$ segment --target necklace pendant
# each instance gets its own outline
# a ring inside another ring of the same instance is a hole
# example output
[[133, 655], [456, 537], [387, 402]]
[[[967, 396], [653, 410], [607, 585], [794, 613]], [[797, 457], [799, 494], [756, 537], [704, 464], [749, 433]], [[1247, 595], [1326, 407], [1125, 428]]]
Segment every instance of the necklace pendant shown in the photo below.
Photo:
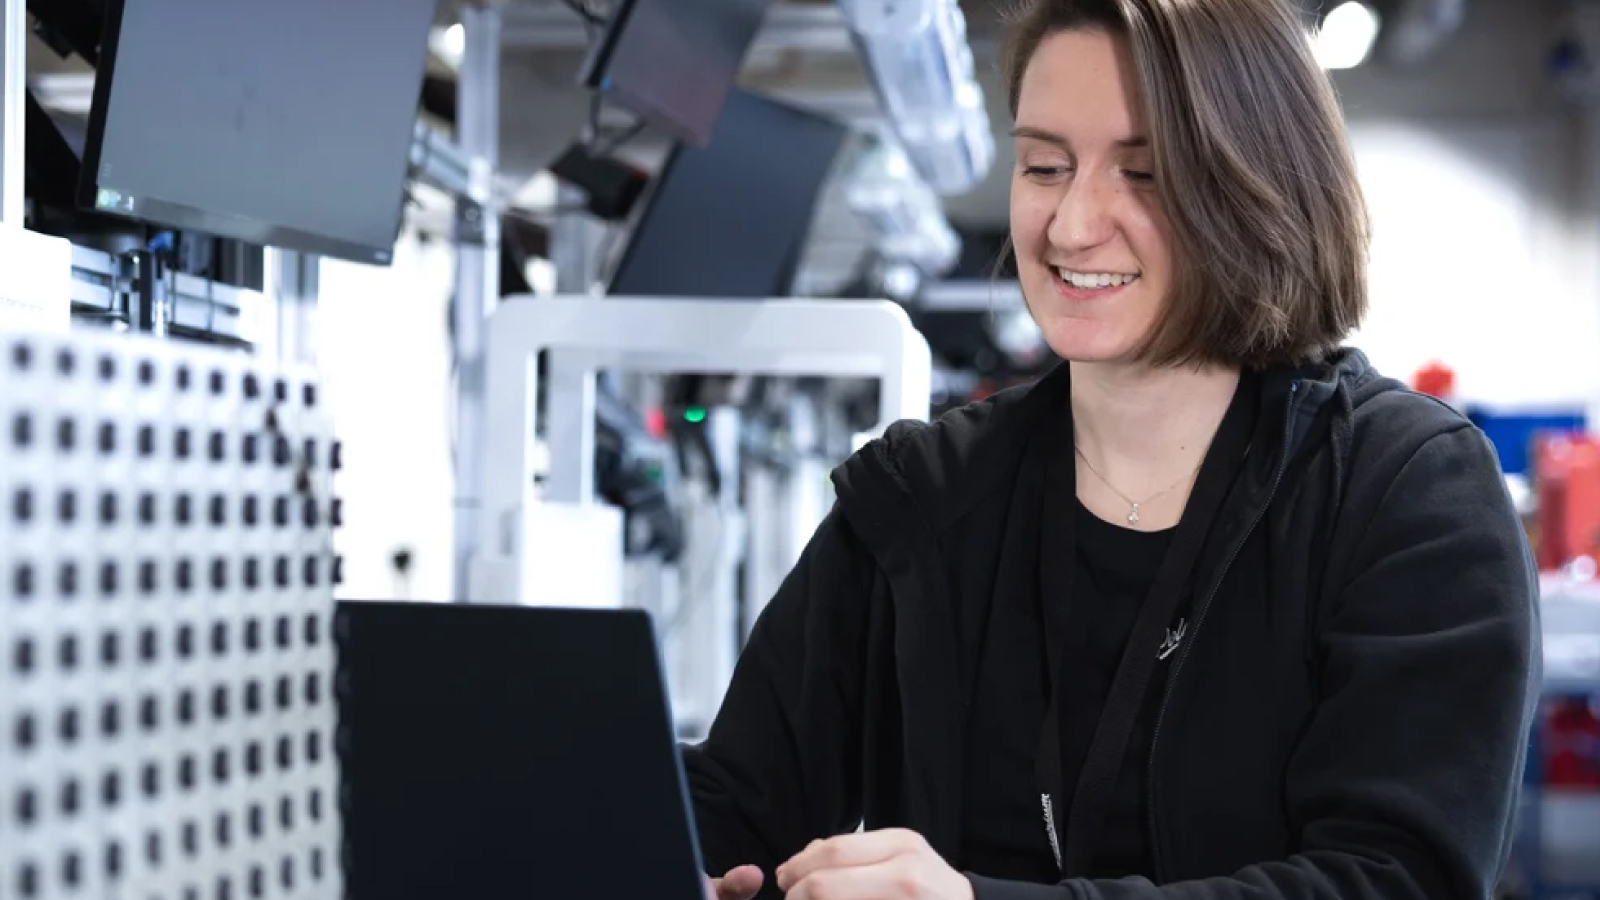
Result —
[[1139, 504], [1133, 503], [1131, 505], [1131, 509], [1127, 517], [1127, 521], [1131, 524], [1136, 524], [1140, 521], [1139, 508]]

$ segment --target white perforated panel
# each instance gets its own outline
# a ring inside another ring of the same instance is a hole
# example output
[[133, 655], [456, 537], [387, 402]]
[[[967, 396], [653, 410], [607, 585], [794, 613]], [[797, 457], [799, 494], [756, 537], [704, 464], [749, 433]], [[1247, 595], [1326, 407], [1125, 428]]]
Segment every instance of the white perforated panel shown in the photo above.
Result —
[[0, 899], [242, 900], [341, 897], [333, 687], [332, 586], [338, 575], [330, 533], [340, 514], [330, 487], [338, 453], [311, 378], [258, 370], [247, 356], [113, 334], [0, 335], [0, 762]]

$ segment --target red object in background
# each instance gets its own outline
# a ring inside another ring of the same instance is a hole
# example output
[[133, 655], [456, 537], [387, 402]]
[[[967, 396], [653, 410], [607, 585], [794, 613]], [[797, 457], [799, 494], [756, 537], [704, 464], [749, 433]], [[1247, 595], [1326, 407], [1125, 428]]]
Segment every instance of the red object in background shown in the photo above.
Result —
[[1541, 739], [1544, 751], [1545, 787], [1549, 788], [1589, 792], [1600, 791], [1600, 716], [1591, 700], [1575, 698], [1561, 698], [1545, 701], [1541, 718]]
[[1533, 458], [1538, 506], [1538, 533], [1537, 560], [1541, 571], [1559, 570], [1580, 555], [1600, 556], [1600, 442], [1593, 435], [1554, 433], [1535, 438]]
[[661, 408], [649, 408], [645, 414], [645, 427], [648, 434], [657, 439], [662, 439], [666, 437], [668, 430], [666, 415]]
[[1456, 375], [1453, 369], [1441, 362], [1431, 362], [1418, 370], [1413, 379], [1413, 390], [1446, 401], [1453, 399], [1455, 393]]

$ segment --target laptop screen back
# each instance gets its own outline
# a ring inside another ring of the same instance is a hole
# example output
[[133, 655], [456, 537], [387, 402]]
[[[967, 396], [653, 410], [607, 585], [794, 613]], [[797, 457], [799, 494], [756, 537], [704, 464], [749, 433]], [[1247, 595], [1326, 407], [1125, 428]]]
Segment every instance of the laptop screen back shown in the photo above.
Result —
[[700, 863], [650, 621], [641, 612], [401, 603], [342, 603], [339, 610], [341, 735], [350, 896], [358, 900], [608, 897], [701, 900]]

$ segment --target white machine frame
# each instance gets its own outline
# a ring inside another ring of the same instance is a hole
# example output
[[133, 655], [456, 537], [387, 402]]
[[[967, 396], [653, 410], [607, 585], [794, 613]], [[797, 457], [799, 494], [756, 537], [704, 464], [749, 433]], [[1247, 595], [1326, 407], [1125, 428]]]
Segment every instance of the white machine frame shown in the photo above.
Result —
[[[485, 440], [477, 485], [478, 541], [471, 582], [476, 602], [541, 603], [530, 580], [559, 591], [558, 582], [525, 567], [529, 516], [539, 504], [594, 505], [595, 372], [603, 368], [661, 372], [681, 371], [879, 379], [880, 417], [875, 433], [897, 419], [928, 419], [932, 360], [926, 342], [900, 306], [888, 301], [797, 300], [718, 301], [647, 297], [508, 297], [490, 316], [486, 330]], [[549, 473], [541, 496], [535, 490], [538, 377], [537, 358], [548, 351], [547, 427]], [[622, 566], [619, 543], [615, 565]]]

